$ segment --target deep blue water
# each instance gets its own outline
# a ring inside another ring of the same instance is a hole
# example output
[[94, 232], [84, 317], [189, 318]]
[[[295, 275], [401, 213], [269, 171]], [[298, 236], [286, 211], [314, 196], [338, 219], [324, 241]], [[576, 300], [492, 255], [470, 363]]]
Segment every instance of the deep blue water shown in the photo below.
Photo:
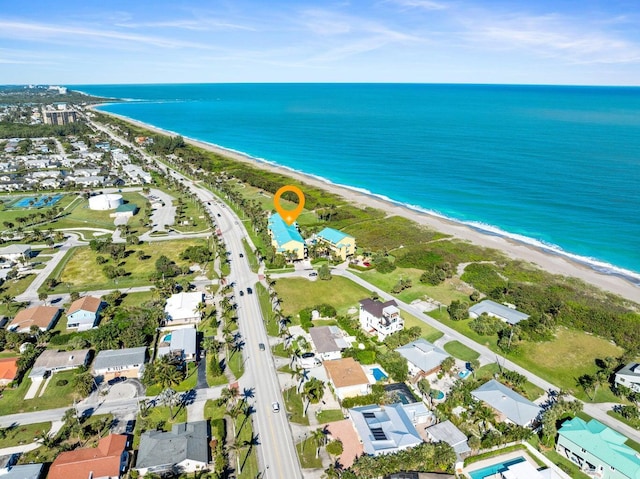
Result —
[[561, 251], [591, 263], [596, 268], [608, 271], [618, 268], [640, 273], [640, 88], [474, 85], [342, 84], [189, 84], [181, 85], [97, 85], [71, 87], [96, 95], [137, 100], [101, 107], [109, 111], [326, 179], [332, 182], [364, 190], [488, 230]]

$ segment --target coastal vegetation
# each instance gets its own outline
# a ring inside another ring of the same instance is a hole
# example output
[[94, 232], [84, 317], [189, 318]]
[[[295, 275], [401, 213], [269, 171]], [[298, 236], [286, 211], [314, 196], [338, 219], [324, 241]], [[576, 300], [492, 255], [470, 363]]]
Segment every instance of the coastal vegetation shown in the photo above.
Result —
[[[488, 335], [481, 335], [469, 327], [469, 321], [460, 313], [453, 322], [447, 312], [441, 308], [431, 313], [433, 317], [461, 331], [468, 336], [524, 365], [533, 365], [540, 352], [536, 348], [546, 348], [547, 358], [554, 363], [553, 368], [541, 367], [533, 369], [558, 385], [576, 389], [575, 376], [563, 366], [565, 358], [556, 351], [568, 336], [563, 331], [581, 339], [571, 343], [575, 347], [592, 337], [600, 345], [609, 344], [613, 349], [591, 347], [585, 350], [586, 357], [573, 365], [589, 373], [603, 350], [608, 349], [604, 355], [633, 357], [640, 352], [640, 317], [638, 305], [615, 295], [604, 292], [579, 280], [550, 274], [532, 265], [505, 257], [501, 252], [476, 246], [447, 236], [400, 217], [386, 215], [383, 211], [355, 206], [340, 197], [277, 172], [263, 170], [247, 162], [241, 162], [188, 144], [184, 146], [178, 140], [165, 143], [171, 146], [154, 152], [186, 175], [195, 175], [245, 215], [255, 244], [268, 266], [283, 266], [287, 258], [275, 254], [266, 235], [265, 203], [244, 198], [242, 186], [249, 185], [253, 193], [258, 190], [269, 196], [285, 185], [292, 184], [304, 188], [306, 200], [302, 233], [308, 235], [326, 226], [341, 229], [357, 238], [360, 255], [369, 259], [368, 266], [357, 266], [356, 271], [373, 284], [391, 293], [402, 278], [405, 282], [395, 294], [406, 300], [434, 298], [447, 307], [457, 301], [455, 311], [462, 311], [474, 302], [486, 298], [511, 304], [532, 317], [506, 333], [504, 329]], [[141, 135], [161, 137], [140, 127], [100, 113], [98, 120], [114, 125], [130, 137]], [[292, 306], [282, 302], [288, 314], [295, 314], [301, 309], [317, 303], [315, 299], [309, 304]], [[386, 275], [395, 275], [390, 282]], [[369, 273], [375, 267], [376, 274]]]

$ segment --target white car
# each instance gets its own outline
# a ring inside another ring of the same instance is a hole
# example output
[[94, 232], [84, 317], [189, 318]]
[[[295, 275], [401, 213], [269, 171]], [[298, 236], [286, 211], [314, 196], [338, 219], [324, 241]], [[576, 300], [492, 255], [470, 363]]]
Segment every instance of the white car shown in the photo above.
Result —
[[280, 411], [280, 407], [278, 402], [273, 402], [272, 405], [272, 409], [274, 413], [278, 413]]

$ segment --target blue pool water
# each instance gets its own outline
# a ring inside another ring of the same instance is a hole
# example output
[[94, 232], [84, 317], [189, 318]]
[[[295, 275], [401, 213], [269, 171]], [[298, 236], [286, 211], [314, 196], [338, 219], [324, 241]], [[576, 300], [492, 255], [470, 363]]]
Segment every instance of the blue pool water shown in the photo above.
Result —
[[54, 196], [43, 196], [39, 198], [37, 197], [26, 197], [21, 199], [14, 203], [13, 207], [20, 208], [24, 208], [29, 207], [32, 200], [34, 201], [32, 207], [41, 207], [45, 205], [45, 199], [48, 198], [47, 206], [52, 206], [59, 201], [62, 197], [62, 195], [56, 195]]
[[520, 457], [486, 467], [469, 473], [471, 479], [484, 479], [488, 476], [490, 476], [498, 472], [502, 472], [506, 471], [509, 466], [520, 463], [525, 461], [524, 457]]
[[470, 372], [469, 370], [459, 371], [458, 374], [459, 378], [463, 379], [469, 376]]
[[170, 332], [169, 334], [165, 335], [162, 341], [165, 342], [170, 342], [172, 337], [171, 333]]
[[371, 371], [372, 374], [376, 380], [377, 381], [386, 380], [388, 376], [380, 369], [378, 368], [372, 368]]
[[439, 400], [443, 400], [445, 396], [444, 392], [439, 390], [438, 391], [438, 392], [434, 399]]

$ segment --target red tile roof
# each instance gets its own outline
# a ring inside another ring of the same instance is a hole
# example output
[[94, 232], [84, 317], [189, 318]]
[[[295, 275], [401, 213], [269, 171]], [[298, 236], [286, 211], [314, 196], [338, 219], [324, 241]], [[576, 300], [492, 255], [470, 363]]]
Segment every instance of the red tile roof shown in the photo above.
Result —
[[73, 302], [68, 309], [67, 314], [71, 314], [77, 311], [82, 310], [88, 311], [93, 313], [97, 312], [101, 304], [101, 300], [102, 299], [90, 296], [85, 296]]
[[0, 359], [0, 380], [7, 380], [12, 381], [15, 377], [17, 373], [18, 368], [17, 363], [18, 357], [14, 357], [12, 358], [4, 358]]
[[59, 308], [51, 306], [36, 306], [19, 311], [14, 318], [8, 325], [7, 329], [28, 330], [32, 325], [36, 325], [41, 329], [47, 329], [59, 312]]
[[91, 477], [120, 477], [120, 473], [121, 457], [126, 447], [127, 435], [120, 435], [112, 434], [101, 439], [96, 448], [77, 449], [75, 451], [63, 452], [58, 455], [51, 465], [47, 479], [83, 479]]

